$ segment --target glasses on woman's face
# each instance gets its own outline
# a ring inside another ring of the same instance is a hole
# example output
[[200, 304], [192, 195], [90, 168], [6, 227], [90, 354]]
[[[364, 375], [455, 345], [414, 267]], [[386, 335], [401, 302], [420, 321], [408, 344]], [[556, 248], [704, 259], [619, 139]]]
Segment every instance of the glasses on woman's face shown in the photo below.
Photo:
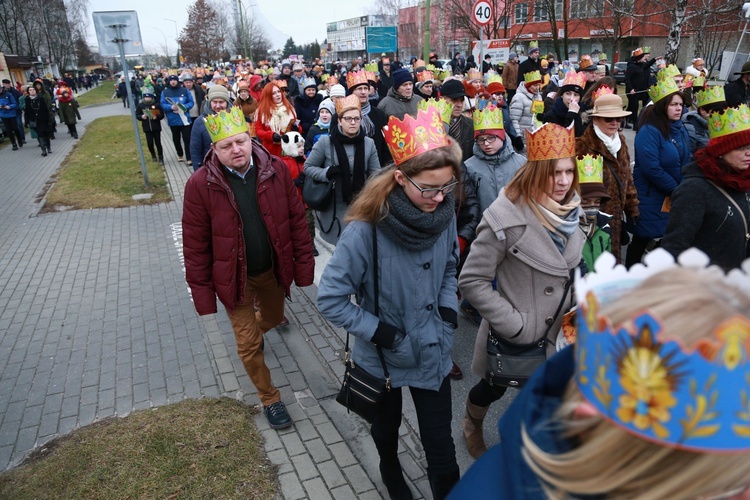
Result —
[[420, 191], [422, 199], [423, 198], [431, 199], [436, 197], [440, 192], [445, 196], [452, 192], [455, 188], [457, 186], [458, 182], [454, 176], [450, 183], [440, 188], [423, 188], [420, 186], [406, 174], [402, 170], [401, 173]]
[[614, 121], [620, 122], [624, 119], [620, 117], [605, 117], [603, 118], [606, 123], [610, 123]]
[[492, 144], [496, 141], [497, 137], [498, 136], [491, 135], [490, 135], [482, 137], [478, 137], [476, 140], [478, 144]]
[[359, 117], [341, 117], [341, 120], [346, 123], [351, 124], [359, 123], [361, 120], [361, 118]]

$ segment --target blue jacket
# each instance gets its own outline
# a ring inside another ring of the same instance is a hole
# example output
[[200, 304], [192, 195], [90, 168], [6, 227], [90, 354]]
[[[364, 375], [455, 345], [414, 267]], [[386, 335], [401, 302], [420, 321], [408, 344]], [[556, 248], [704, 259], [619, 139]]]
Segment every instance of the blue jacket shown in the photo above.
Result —
[[[17, 114], [18, 101], [16, 99], [9, 91], [5, 90], [0, 95], [0, 118], [15, 118]], [[6, 105], [10, 107], [10, 109], [5, 109]]]
[[[406, 333], [405, 339], [394, 348], [383, 350], [393, 387], [407, 386], [437, 391], [452, 367], [450, 355], [453, 344], [453, 326], [442, 320], [438, 307], [446, 307], [457, 312], [457, 291], [456, 268], [459, 259], [455, 218], [430, 249], [419, 251], [408, 251], [378, 230], [379, 300], [379, 318], [374, 315], [374, 293], [372, 263], [372, 224], [354, 220], [344, 230], [332, 256], [323, 273], [318, 291], [318, 309], [323, 316], [336, 326], [344, 329], [354, 337], [353, 360], [372, 375], [383, 379], [383, 370], [377, 354], [377, 348], [371, 341], [380, 319]], [[360, 300], [358, 306], [349, 299], [355, 293]]]
[[[183, 87], [179, 87], [173, 88], [169, 86], [162, 91], [160, 98], [160, 104], [167, 118], [168, 126], [184, 126], [190, 124], [189, 110], [195, 105], [191, 93]], [[172, 110], [172, 104], [167, 101], [167, 98], [172, 99], [175, 103], [178, 102], [185, 106], [186, 110], [184, 114], [188, 123], [184, 123], [178, 113]]]
[[638, 194], [640, 217], [634, 233], [637, 237], [648, 238], [662, 238], [665, 232], [669, 213], [661, 211], [666, 197], [670, 195], [682, 180], [681, 168], [690, 161], [690, 141], [682, 120], [671, 122], [670, 140], [665, 139], [656, 127], [647, 124], [639, 128], [635, 141], [635, 165], [633, 173], [634, 184]]
[[574, 346], [569, 346], [549, 359], [543, 366], [538, 369], [499, 421], [500, 443], [492, 447], [474, 463], [450, 493], [448, 500], [467, 499], [475, 500], [490, 499], [507, 499], [542, 500], [547, 498], [537, 477], [526, 463], [521, 453], [522, 448], [521, 427], [525, 426], [533, 442], [546, 452], [558, 454], [570, 451], [572, 444], [556, 432], [550, 423], [555, 420], [554, 414], [562, 402], [567, 385], [574, 374]]
[[[205, 127], [204, 117], [213, 113], [209, 105], [207, 105], [203, 114], [195, 120], [191, 131], [190, 144], [190, 156], [193, 162], [194, 171], [197, 171], [203, 164], [205, 156], [211, 148], [212, 141], [210, 136]], [[232, 105], [228, 103], [227, 111], [231, 110]]]

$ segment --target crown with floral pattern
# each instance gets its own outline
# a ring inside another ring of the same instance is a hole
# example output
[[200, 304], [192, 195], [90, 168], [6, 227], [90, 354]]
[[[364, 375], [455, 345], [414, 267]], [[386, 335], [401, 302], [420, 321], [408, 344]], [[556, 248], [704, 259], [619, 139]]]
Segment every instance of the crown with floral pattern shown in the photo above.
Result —
[[576, 163], [579, 175], [579, 183], [583, 184], [588, 183], [599, 183], [603, 184], [603, 156], [600, 155], [592, 156], [588, 154], [580, 158], [576, 157]]
[[432, 107], [436, 109], [439, 113], [443, 122], [446, 123], [450, 123], [454, 105], [443, 99], [428, 98], [430, 99], [424, 99], [419, 102], [417, 106], [418, 110], [428, 111], [428, 108]]
[[346, 80], [347, 86], [350, 91], [355, 87], [361, 85], [369, 85], [369, 83], [366, 72], [364, 70], [360, 70], [355, 72], [351, 71], [347, 72], [346, 76]]
[[586, 75], [582, 72], [568, 71], [562, 84], [561, 87], [568, 86], [574, 86], [583, 89], [586, 85]]
[[377, 62], [370, 62], [372, 63], [365, 64], [363, 67], [365, 71], [370, 72], [377, 73], [379, 70]]
[[708, 127], [709, 137], [712, 139], [721, 137], [744, 131], [750, 130], [750, 109], [747, 104], [742, 104], [734, 108], [728, 108], [723, 111], [711, 113], [708, 120]]
[[[645, 256], [645, 265], [637, 264], [628, 271], [606, 252], [595, 263], [596, 272], [577, 279], [575, 289], [578, 300], [575, 379], [583, 396], [609, 422], [642, 439], [670, 447], [699, 452], [720, 453], [747, 452], [750, 448], [750, 317], [737, 315], [723, 322], [709, 338], [701, 339], [695, 346], [687, 347], [680, 340], [662, 336], [662, 320], [646, 310], [640, 311], [616, 330], [609, 319], [601, 313], [601, 306], [621, 296], [655, 274], [677, 266], [669, 253], [660, 248]], [[725, 277], [727, 283], [748, 294], [750, 265], [746, 262], [743, 270], [735, 269]], [[705, 268], [709, 263], [708, 257], [697, 249], [690, 249], [678, 257], [681, 266]]]
[[706, 86], [706, 80], [705, 76], [700, 75], [702, 76], [694, 76], [693, 79], [693, 87], [700, 87], [702, 88]]
[[432, 71], [425, 70], [420, 72], [417, 75], [417, 81], [420, 82], [433, 82], [434, 78], [434, 75]]
[[648, 89], [648, 94], [654, 103], [674, 93], [679, 92], [679, 87], [673, 78], [668, 78], [657, 81], [657, 83]]
[[482, 98], [478, 98], [476, 102], [475, 109], [473, 116], [474, 131], [476, 132], [482, 130], [498, 130], [504, 128], [502, 112], [502, 108], [498, 107], [494, 101]]
[[667, 79], [672, 78], [681, 74], [677, 66], [673, 64], [669, 64], [669, 65], [662, 69], [658, 71], [657, 76], [657, 80], [663, 80]]
[[695, 104], [697, 108], [715, 103], [724, 102], [726, 101], [724, 87], [720, 85], [706, 87], [706, 90], [695, 92]]
[[248, 124], [245, 120], [244, 116], [240, 107], [235, 107], [228, 111], [222, 111], [215, 115], [209, 114], [204, 117], [205, 126], [213, 143], [242, 133], [249, 132]]
[[440, 111], [432, 104], [425, 109], [418, 109], [416, 119], [407, 114], [402, 120], [394, 116], [389, 117], [388, 124], [382, 128], [385, 141], [396, 165], [400, 164], [425, 152], [450, 145], [450, 144]]
[[551, 159], [569, 158], [575, 156], [575, 132], [572, 124], [568, 128], [552, 123], [544, 123], [543, 125], [532, 132], [526, 129], [527, 159], [530, 161], [535, 161]]
[[603, 85], [594, 92], [593, 94], [594, 102], [598, 98], [604, 95], [610, 95], [614, 94], [614, 90], [611, 88], [607, 86]]
[[479, 70], [475, 69], [471, 69], [467, 72], [466, 77], [466, 82], [470, 82], [474, 80], [482, 80], [482, 74]]
[[542, 79], [540, 71], [536, 70], [534, 71], [528, 72], [523, 75], [526, 86], [535, 84], [540, 83]]

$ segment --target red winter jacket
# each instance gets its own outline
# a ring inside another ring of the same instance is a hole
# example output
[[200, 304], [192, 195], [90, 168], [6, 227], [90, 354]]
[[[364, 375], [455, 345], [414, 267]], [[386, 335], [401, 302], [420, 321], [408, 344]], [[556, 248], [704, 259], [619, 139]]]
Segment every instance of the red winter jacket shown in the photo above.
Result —
[[[247, 268], [241, 218], [223, 168], [212, 148], [207, 155], [202, 167], [189, 178], [185, 190], [182, 223], [186, 279], [192, 291], [195, 308], [200, 315], [217, 313], [216, 295], [230, 312], [239, 304], [244, 304]], [[288, 169], [278, 157], [271, 156], [265, 148], [253, 140], [253, 161], [258, 170], [257, 181], [257, 199], [274, 251], [274, 275], [289, 297], [292, 281], [299, 286], [308, 286], [313, 283], [315, 262], [312, 253], [312, 243], [305, 218], [305, 209], [293, 184]]]

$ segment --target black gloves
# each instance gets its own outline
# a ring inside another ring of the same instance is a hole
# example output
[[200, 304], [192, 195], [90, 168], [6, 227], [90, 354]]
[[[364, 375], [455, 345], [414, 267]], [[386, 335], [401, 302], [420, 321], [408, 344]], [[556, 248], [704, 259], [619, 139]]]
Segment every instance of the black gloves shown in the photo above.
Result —
[[519, 152], [523, 151], [524, 147], [523, 139], [519, 136], [511, 137], [511, 141], [515, 150]]
[[405, 335], [396, 327], [380, 321], [376, 330], [371, 340], [372, 343], [380, 347], [387, 349], [391, 349], [393, 346], [399, 344], [404, 339]]
[[326, 172], [326, 175], [327, 179], [331, 180], [333, 176], [338, 175], [341, 171], [341, 170], [340, 166], [336, 165], [333, 165], [329, 166]]
[[280, 143], [281, 141], [281, 136], [277, 133], [273, 133], [272, 139], [274, 143]]
[[294, 185], [299, 188], [301, 188], [304, 186], [305, 178], [305, 174], [303, 173], [293, 180]]
[[441, 306], [438, 308], [441, 317], [443, 321], [452, 325], [455, 330], [458, 326], [457, 317], [457, 312], [450, 308]]

